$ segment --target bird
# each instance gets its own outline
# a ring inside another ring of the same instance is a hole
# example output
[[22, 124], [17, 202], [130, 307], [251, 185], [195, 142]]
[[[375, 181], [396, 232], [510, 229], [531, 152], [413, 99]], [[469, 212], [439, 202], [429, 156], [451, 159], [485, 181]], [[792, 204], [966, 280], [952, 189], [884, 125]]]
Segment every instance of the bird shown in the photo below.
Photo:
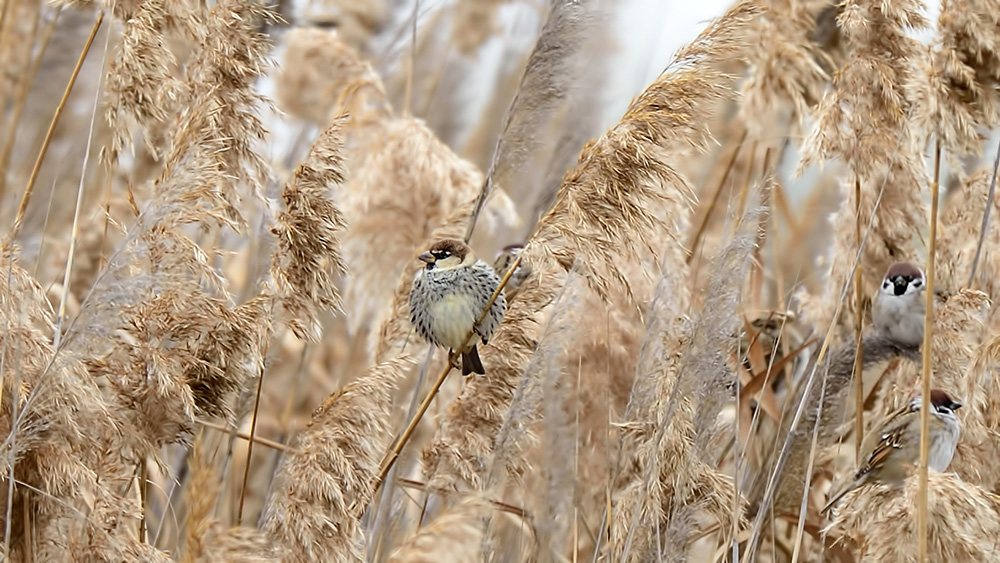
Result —
[[[906, 405], [886, 417], [865, 436], [861, 446], [860, 465], [852, 479], [833, 494], [822, 512], [826, 513], [847, 493], [870, 481], [891, 485], [898, 485], [906, 478], [908, 470], [920, 462], [920, 413], [923, 403], [921, 396], [916, 396]], [[960, 425], [955, 413], [963, 405], [941, 389], [932, 389], [930, 393], [931, 412], [930, 423], [930, 443], [928, 465], [929, 471], [944, 472], [952, 461], [960, 435]]]
[[[509, 302], [513, 301], [520, 290], [522, 285], [532, 272], [532, 266], [522, 260], [518, 265], [505, 286], [504, 291]], [[503, 248], [494, 261], [493, 267], [497, 275], [502, 278], [506, 275], [508, 269], [520, 255], [524, 248], [522, 244], [512, 244]]]
[[450, 349], [449, 361], [456, 367], [460, 354], [462, 375], [486, 374], [478, 353], [477, 338], [485, 345], [500, 324], [506, 309], [506, 300], [502, 290], [481, 321], [476, 323], [499, 286], [500, 279], [492, 267], [475, 256], [471, 248], [461, 240], [445, 239], [437, 242], [417, 257], [426, 265], [416, 273], [409, 298], [411, 322], [420, 335], [437, 346]]
[[925, 301], [924, 292], [926, 288], [925, 276], [922, 270], [912, 263], [896, 262], [888, 268], [874, 301], [872, 312], [873, 329], [883, 334], [898, 344], [907, 347], [919, 347], [923, 340], [924, 332]]

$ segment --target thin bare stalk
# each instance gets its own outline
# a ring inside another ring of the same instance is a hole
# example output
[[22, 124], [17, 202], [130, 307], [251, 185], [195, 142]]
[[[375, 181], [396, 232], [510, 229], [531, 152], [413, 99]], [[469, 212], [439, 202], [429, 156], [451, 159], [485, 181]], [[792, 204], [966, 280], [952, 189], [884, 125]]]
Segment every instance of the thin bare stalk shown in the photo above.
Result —
[[403, 115], [411, 115], [412, 92], [413, 86], [415, 64], [415, 60], [417, 55], [417, 29], [420, 1], [415, 0], [411, 16], [410, 28], [411, 34], [411, 44], [410, 55], [407, 60], [407, 73], [405, 83]]
[[[856, 412], [855, 423], [855, 465], [860, 467], [861, 446], [864, 435], [864, 387], [862, 379], [863, 352], [862, 341], [862, 322], [863, 318], [862, 303], [862, 270], [859, 263], [854, 269], [855, 316], [855, 341], [856, 349], [853, 374], [855, 385], [855, 406]], [[855, 176], [855, 209], [856, 213], [855, 228], [855, 237], [858, 255], [862, 256], [861, 245], [861, 211], [860, 207], [861, 191], [860, 177]], [[799, 547], [796, 543], [796, 553]]]
[[928, 546], [927, 534], [928, 524], [927, 504], [928, 499], [929, 428], [930, 418], [931, 339], [934, 297], [936, 240], [939, 193], [939, 182], [941, 147], [940, 138], [935, 143], [934, 172], [931, 188], [932, 193], [928, 257], [926, 276], [927, 280], [926, 295], [926, 307], [924, 323], [924, 339], [922, 345], [921, 395], [925, 406], [920, 409], [921, 430], [917, 521], [918, 551], [918, 562], [927, 562]]
[[[70, 291], [71, 278], [74, 262], [74, 257], [79, 231], [79, 216], [85, 184], [87, 168], [91, 151], [98, 108], [102, 93], [102, 88], [104, 72], [101, 72], [96, 86], [86, 146], [83, 159], [74, 210], [69, 250], [67, 256], [59, 305], [53, 337], [53, 347], [57, 349], [61, 338], [61, 329], [66, 310], [67, 297]], [[106, 66], [108, 49], [111, 34], [107, 33], [102, 62], [102, 69]]]
[[197, 423], [209, 428], [211, 428], [227, 434], [232, 434], [242, 439], [255, 442], [261, 445], [283, 452], [287, 451], [287, 447], [285, 444], [257, 436], [251, 436], [250, 434], [236, 430], [225, 425], [208, 420], [198, 419]]
[[[812, 472], [808, 471], [805, 476], [805, 480], [799, 514], [792, 558], [792, 563], [797, 563], [801, 547], [805, 526], [806, 515], [808, 510], [809, 498], [809, 489]], [[817, 406], [817, 410], [816, 421], [814, 425], [808, 465], [810, 468], [814, 466], [818, 445], [819, 428], [821, 426], [823, 403], [825, 396], [826, 386], [825, 381], [821, 388], [820, 397]]]
[[395, 440], [390, 451], [381, 462], [379, 475], [373, 492], [377, 491], [379, 487], [385, 479], [389, 471], [394, 464], [406, 443], [412, 435], [423, 416], [451, 371], [452, 367], [449, 362], [436, 380], [433, 386], [419, 406], [416, 412], [407, 425], [400, 437]]
[[1000, 167], [1000, 143], [998, 143], [997, 154], [994, 161], [994, 165], [981, 228], [977, 246], [968, 282], [967, 287], [971, 289], [975, 276], [989, 222], [992, 207], [995, 195], [995, 190], [997, 182], [998, 170]]
[[734, 148], [727, 163], [722, 176], [700, 221], [698, 227], [690, 245], [690, 250], [686, 260], [690, 264], [703, 237], [712, 214], [717, 205], [726, 182], [730, 176], [733, 167], [749, 131], [744, 127], [739, 141]]
[[[246, 488], [252, 460], [253, 448], [255, 441], [255, 434], [257, 425], [262, 384], [265, 373], [266, 362], [262, 362], [259, 374], [249, 436], [247, 456], [245, 464], [244, 472], [239, 501], [237, 516], [237, 526], [241, 525], [245, 498]], [[267, 357], [267, 343], [265, 342], [262, 352], [262, 357]]]
[[54, 114], [33, 168], [23, 195], [13, 224], [9, 236], [9, 240], [14, 240], [21, 226], [33, 188], [49, 145], [61, 115], [84, 62], [103, 21], [104, 13], [99, 11], [87, 40], [79, 56], [78, 60]]
[[[19, 123], [42, 62], [62, 12], [62, 6], [58, 6], [52, 20], [44, 29], [37, 53], [32, 59], [29, 69], [21, 78], [19, 91], [10, 114], [7, 130], [4, 136], [0, 151], [0, 170], [7, 170], [14, 144]], [[0, 175], [0, 201], [3, 201], [7, 188], [6, 175]], [[0, 21], [0, 30], [4, 26]], [[1, 103], [0, 107], [5, 107]]]

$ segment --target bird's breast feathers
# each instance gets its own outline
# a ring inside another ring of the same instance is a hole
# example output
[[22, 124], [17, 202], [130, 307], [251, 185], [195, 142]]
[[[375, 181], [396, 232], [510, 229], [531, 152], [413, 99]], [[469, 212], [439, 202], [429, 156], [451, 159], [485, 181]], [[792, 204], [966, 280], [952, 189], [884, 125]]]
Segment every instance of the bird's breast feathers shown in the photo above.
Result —
[[478, 312], [474, 311], [474, 301], [471, 296], [458, 293], [448, 293], [430, 304], [427, 311], [434, 320], [433, 324], [437, 339], [443, 344], [457, 350], [465, 348], [467, 344], [466, 339], [471, 331]]

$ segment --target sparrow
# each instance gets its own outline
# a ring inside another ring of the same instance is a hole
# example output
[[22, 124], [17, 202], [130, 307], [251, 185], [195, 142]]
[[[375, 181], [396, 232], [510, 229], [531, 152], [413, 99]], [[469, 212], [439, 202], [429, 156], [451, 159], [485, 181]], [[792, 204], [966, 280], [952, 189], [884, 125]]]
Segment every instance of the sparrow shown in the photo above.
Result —
[[[524, 247], [520, 244], [513, 244], [507, 246], [499, 253], [495, 259], [493, 267], [496, 273], [501, 279], [506, 275], [507, 271], [521, 253]], [[504, 291], [509, 300], [513, 301], [520, 290], [522, 284], [529, 277], [532, 272], [532, 267], [522, 260], [518, 265], [505, 286]]]
[[872, 312], [873, 328], [898, 344], [909, 347], [917, 347], [923, 342], [925, 307], [924, 291], [926, 283], [923, 271], [913, 264], [900, 262], [889, 266], [875, 299]]
[[485, 345], [500, 323], [506, 309], [506, 300], [502, 290], [481, 322], [476, 324], [501, 280], [491, 266], [475, 257], [470, 247], [460, 240], [446, 239], [438, 242], [417, 257], [426, 264], [415, 276], [409, 299], [411, 322], [419, 334], [433, 344], [450, 350], [450, 360], [454, 366], [460, 353], [462, 359], [461, 368], [463, 376], [471, 373], [486, 374], [477, 351], [477, 338]]
[[[918, 464], [920, 459], [920, 411], [922, 407], [922, 397], [916, 396], [906, 405], [883, 419], [863, 440], [861, 450], [861, 465], [851, 480], [832, 496], [821, 512], [825, 513], [847, 493], [868, 482], [876, 482], [891, 485], [898, 485], [906, 478], [908, 470]], [[955, 413], [962, 405], [942, 389], [932, 389], [930, 393], [931, 412], [930, 425], [930, 443], [928, 467], [932, 472], [943, 472], [948, 468], [954, 455], [960, 434], [960, 425]]]

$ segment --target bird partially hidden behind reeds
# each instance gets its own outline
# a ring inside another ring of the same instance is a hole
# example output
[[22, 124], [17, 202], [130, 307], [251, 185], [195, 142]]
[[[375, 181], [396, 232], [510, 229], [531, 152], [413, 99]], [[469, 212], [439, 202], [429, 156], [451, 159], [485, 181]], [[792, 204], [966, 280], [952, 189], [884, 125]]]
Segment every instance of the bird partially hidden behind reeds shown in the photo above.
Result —
[[[519, 292], [522, 285], [530, 276], [532, 272], [531, 265], [521, 260], [513, 272], [504, 288], [504, 292], [509, 301], [513, 301]], [[514, 262], [521, 254], [524, 248], [522, 244], [513, 244], [505, 247], [497, 256], [494, 262], [493, 267], [498, 276], [502, 277], [506, 275], [507, 271]]]
[[490, 265], [476, 258], [470, 247], [462, 241], [445, 238], [418, 256], [427, 265], [416, 273], [409, 300], [411, 322], [419, 334], [434, 344], [450, 350], [449, 360], [457, 368], [457, 356], [461, 355], [461, 369], [464, 376], [471, 373], [486, 374], [477, 350], [477, 339], [486, 344], [500, 323], [506, 309], [505, 297], [502, 290], [480, 323], [476, 323], [501, 281]]
[[[833, 494], [822, 512], [826, 513], [847, 493], [867, 483], [876, 482], [892, 486], [899, 485], [918, 464], [920, 457], [920, 411], [922, 407], [922, 397], [916, 396], [906, 405], [884, 418], [865, 437], [861, 447], [860, 466], [852, 477]], [[954, 399], [944, 390], [932, 389], [930, 393], [931, 412], [930, 423], [930, 441], [928, 469], [935, 472], [944, 472], [952, 461], [960, 435], [960, 425], [955, 412], [963, 405]]]

